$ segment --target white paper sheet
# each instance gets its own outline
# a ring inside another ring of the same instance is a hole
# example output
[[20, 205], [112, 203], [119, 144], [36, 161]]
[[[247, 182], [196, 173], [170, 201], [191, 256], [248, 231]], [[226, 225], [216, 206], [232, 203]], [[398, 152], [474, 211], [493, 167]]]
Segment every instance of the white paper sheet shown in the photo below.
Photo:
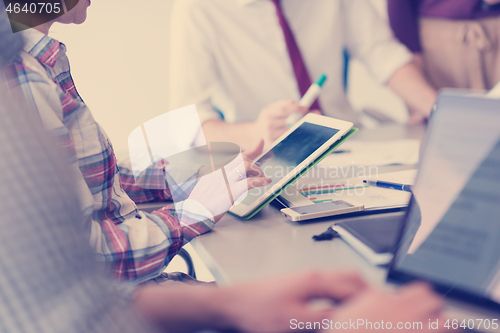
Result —
[[[299, 186], [291, 186], [280, 196], [287, 205], [294, 206], [301, 206], [334, 200], [343, 200], [356, 202], [365, 206], [365, 210], [387, 209], [407, 206], [412, 195], [408, 192], [369, 186], [363, 183], [364, 178], [351, 178], [342, 180], [335, 180], [331, 182], [324, 182], [320, 184], [302, 184]], [[381, 174], [376, 177], [369, 178], [375, 180], [388, 181], [409, 184], [414, 184], [417, 172], [416, 169]]]
[[328, 156], [321, 162], [317, 165], [322, 166], [331, 167], [350, 166], [354, 165], [359, 166], [378, 166], [399, 164], [406, 165], [413, 165], [418, 163], [419, 159], [419, 154], [420, 144], [419, 140], [411, 139], [406, 139], [402, 140], [382, 141], [367, 141], [357, 140], [348, 141], [336, 150], [344, 153], [333, 153]]
[[497, 83], [486, 95], [486, 97], [496, 99], [500, 99], [500, 83]]

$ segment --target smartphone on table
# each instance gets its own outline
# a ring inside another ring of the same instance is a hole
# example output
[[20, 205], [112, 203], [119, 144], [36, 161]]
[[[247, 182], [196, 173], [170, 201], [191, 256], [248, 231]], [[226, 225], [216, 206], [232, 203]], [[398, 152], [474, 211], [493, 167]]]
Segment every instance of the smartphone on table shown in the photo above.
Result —
[[345, 214], [354, 212], [358, 212], [364, 210], [364, 205], [354, 202], [348, 202], [344, 200], [336, 200], [338, 201], [333, 201], [297, 207], [281, 209], [281, 213], [288, 218], [293, 221], [303, 221], [312, 219]]

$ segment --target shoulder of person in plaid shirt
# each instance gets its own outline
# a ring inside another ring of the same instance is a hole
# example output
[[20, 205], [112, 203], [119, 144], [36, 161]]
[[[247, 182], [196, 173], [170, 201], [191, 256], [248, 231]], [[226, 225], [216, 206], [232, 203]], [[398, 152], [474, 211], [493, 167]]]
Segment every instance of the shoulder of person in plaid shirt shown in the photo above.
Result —
[[[212, 229], [215, 221], [209, 211], [199, 203], [189, 199], [163, 208], [152, 213], [138, 211], [134, 202], [125, 190], [138, 202], [169, 199], [175, 189], [177, 197], [186, 197], [196, 182], [196, 172], [190, 178], [176, 183], [183, 184], [172, 190], [167, 187], [165, 178], [172, 176], [166, 170], [164, 161], [157, 162], [145, 173], [140, 186], [135, 182], [130, 168], [118, 167], [111, 143], [104, 131], [96, 122], [77, 91], [71, 75], [65, 45], [33, 29], [23, 32], [26, 43], [24, 49], [6, 69], [6, 76], [11, 87], [19, 87], [32, 108], [38, 111], [38, 117], [46, 130], [55, 138], [58, 146], [69, 159], [69, 168], [75, 179], [81, 209], [84, 214], [84, 223], [90, 235], [90, 244], [100, 258], [113, 266], [114, 277], [142, 282], [159, 275], [164, 267], [183, 246], [193, 238]], [[152, 184], [153, 190], [145, 190], [144, 184]]]

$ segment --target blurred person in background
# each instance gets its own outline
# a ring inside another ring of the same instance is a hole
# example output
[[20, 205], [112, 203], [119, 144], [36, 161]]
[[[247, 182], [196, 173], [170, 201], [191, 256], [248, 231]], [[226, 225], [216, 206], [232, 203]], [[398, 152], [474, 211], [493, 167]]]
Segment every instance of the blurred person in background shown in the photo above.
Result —
[[[379, 82], [387, 85], [406, 101], [411, 110], [410, 123], [419, 123], [428, 117], [437, 95], [411, 60], [411, 53], [394, 38], [387, 22], [381, 19], [369, 1], [359, 0], [176, 0], [172, 9], [170, 59], [170, 107], [175, 108], [189, 104], [196, 104], [203, 126], [203, 133], [209, 140], [233, 142], [244, 148], [250, 147], [263, 137], [268, 145], [288, 129], [286, 118], [293, 113], [305, 114], [310, 111], [320, 112], [327, 116], [358, 123], [358, 119], [347, 99], [344, 84], [344, 49], [352, 57], [358, 59], [367, 66], [371, 75]], [[311, 84], [323, 73], [328, 76], [320, 98], [308, 109], [297, 104]]]
[[388, 0], [388, 12], [391, 26], [396, 37], [413, 52], [415, 62], [435, 88], [491, 89], [500, 79], [500, 0]]
[[[193, 238], [212, 229], [221, 216], [218, 212], [227, 211], [231, 206], [221, 192], [228, 189], [226, 183], [212, 182], [207, 178], [198, 179], [199, 173], [196, 169], [187, 182], [180, 182], [175, 191], [185, 193], [186, 200], [170, 204], [152, 213], [138, 211], [136, 202], [157, 201], [166, 201], [172, 198], [174, 189], [168, 187], [166, 179], [172, 175], [166, 168], [168, 161], [162, 160], [154, 164], [141, 180], [141, 186], [136, 184], [131, 168], [127, 166], [118, 166], [111, 143], [105, 132], [95, 120], [77, 90], [71, 74], [65, 45], [47, 35], [53, 23], [80, 24], [86, 20], [90, 0], [70, 0], [65, 3], [72, 3], [72, 9], [65, 14], [33, 28], [28, 29], [30, 22], [25, 22], [25, 30], [18, 32], [24, 39], [23, 50], [6, 66], [5, 73], [9, 86], [24, 95], [24, 100], [28, 101], [45, 128], [56, 140], [58, 148], [68, 156], [70, 162], [68, 167], [75, 178], [81, 210], [84, 214], [84, 223], [92, 247], [96, 252], [98, 258], [112, 266], [115, 278], [142, 282], [159, 276], [164, 268], [183, 246]], [[249, 162], [263, 150], [260, 143], [237, 167], [240, 171], [228, 171], [228, 179], [234, 197], [238, 197], [250, 188], [267, 184], [271, 181], [264, 177], [260, 169]], [[36, 10], [32, 15], [37, 23], [46, 16]], [[160, 189], [148, 190], [147, 183], [160, 184]], [[247, 169], [249, 178], [237, 176]], [[23, 0], [15, 3], [25, 3], [33, 5], [38, 3]], [[187, 275], [178, 275], [183, 279], [190, 280]], [[121, 122], [117, 118], [116, 126]]]

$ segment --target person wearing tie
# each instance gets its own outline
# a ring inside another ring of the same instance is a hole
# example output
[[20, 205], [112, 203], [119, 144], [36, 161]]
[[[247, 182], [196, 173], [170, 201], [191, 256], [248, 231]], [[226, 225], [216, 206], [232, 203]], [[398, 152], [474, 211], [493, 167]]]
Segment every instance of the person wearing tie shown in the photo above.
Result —
[[[262, 137], [268, 145], [287, 130], [286, 118], [293, 113], [317, 112], [329, 116], [358, 123], [357, 118], [346, 98], [344, 86], [344, 50], [365, 64], [374, 78], [390, 87], [404, 99], [411, 109], [410, 122], [420, 122], [427, 118], [436, 99], [436, 93], [412, 61], [412, 54], [393, 37], [390, 27], [378, 15], [368, 0], [176, 0], [173, 7], [171, 23], [170, 73], [170, 110], [191, 104], [196, 104], [203, 126], [203, 132], [209, 141], [229, 141], [237, 144], [244, 149], [251, 147]], [[324, 72], [328, 77], [320, 97], [308, 110], [297, 103], [310, 86]]]

